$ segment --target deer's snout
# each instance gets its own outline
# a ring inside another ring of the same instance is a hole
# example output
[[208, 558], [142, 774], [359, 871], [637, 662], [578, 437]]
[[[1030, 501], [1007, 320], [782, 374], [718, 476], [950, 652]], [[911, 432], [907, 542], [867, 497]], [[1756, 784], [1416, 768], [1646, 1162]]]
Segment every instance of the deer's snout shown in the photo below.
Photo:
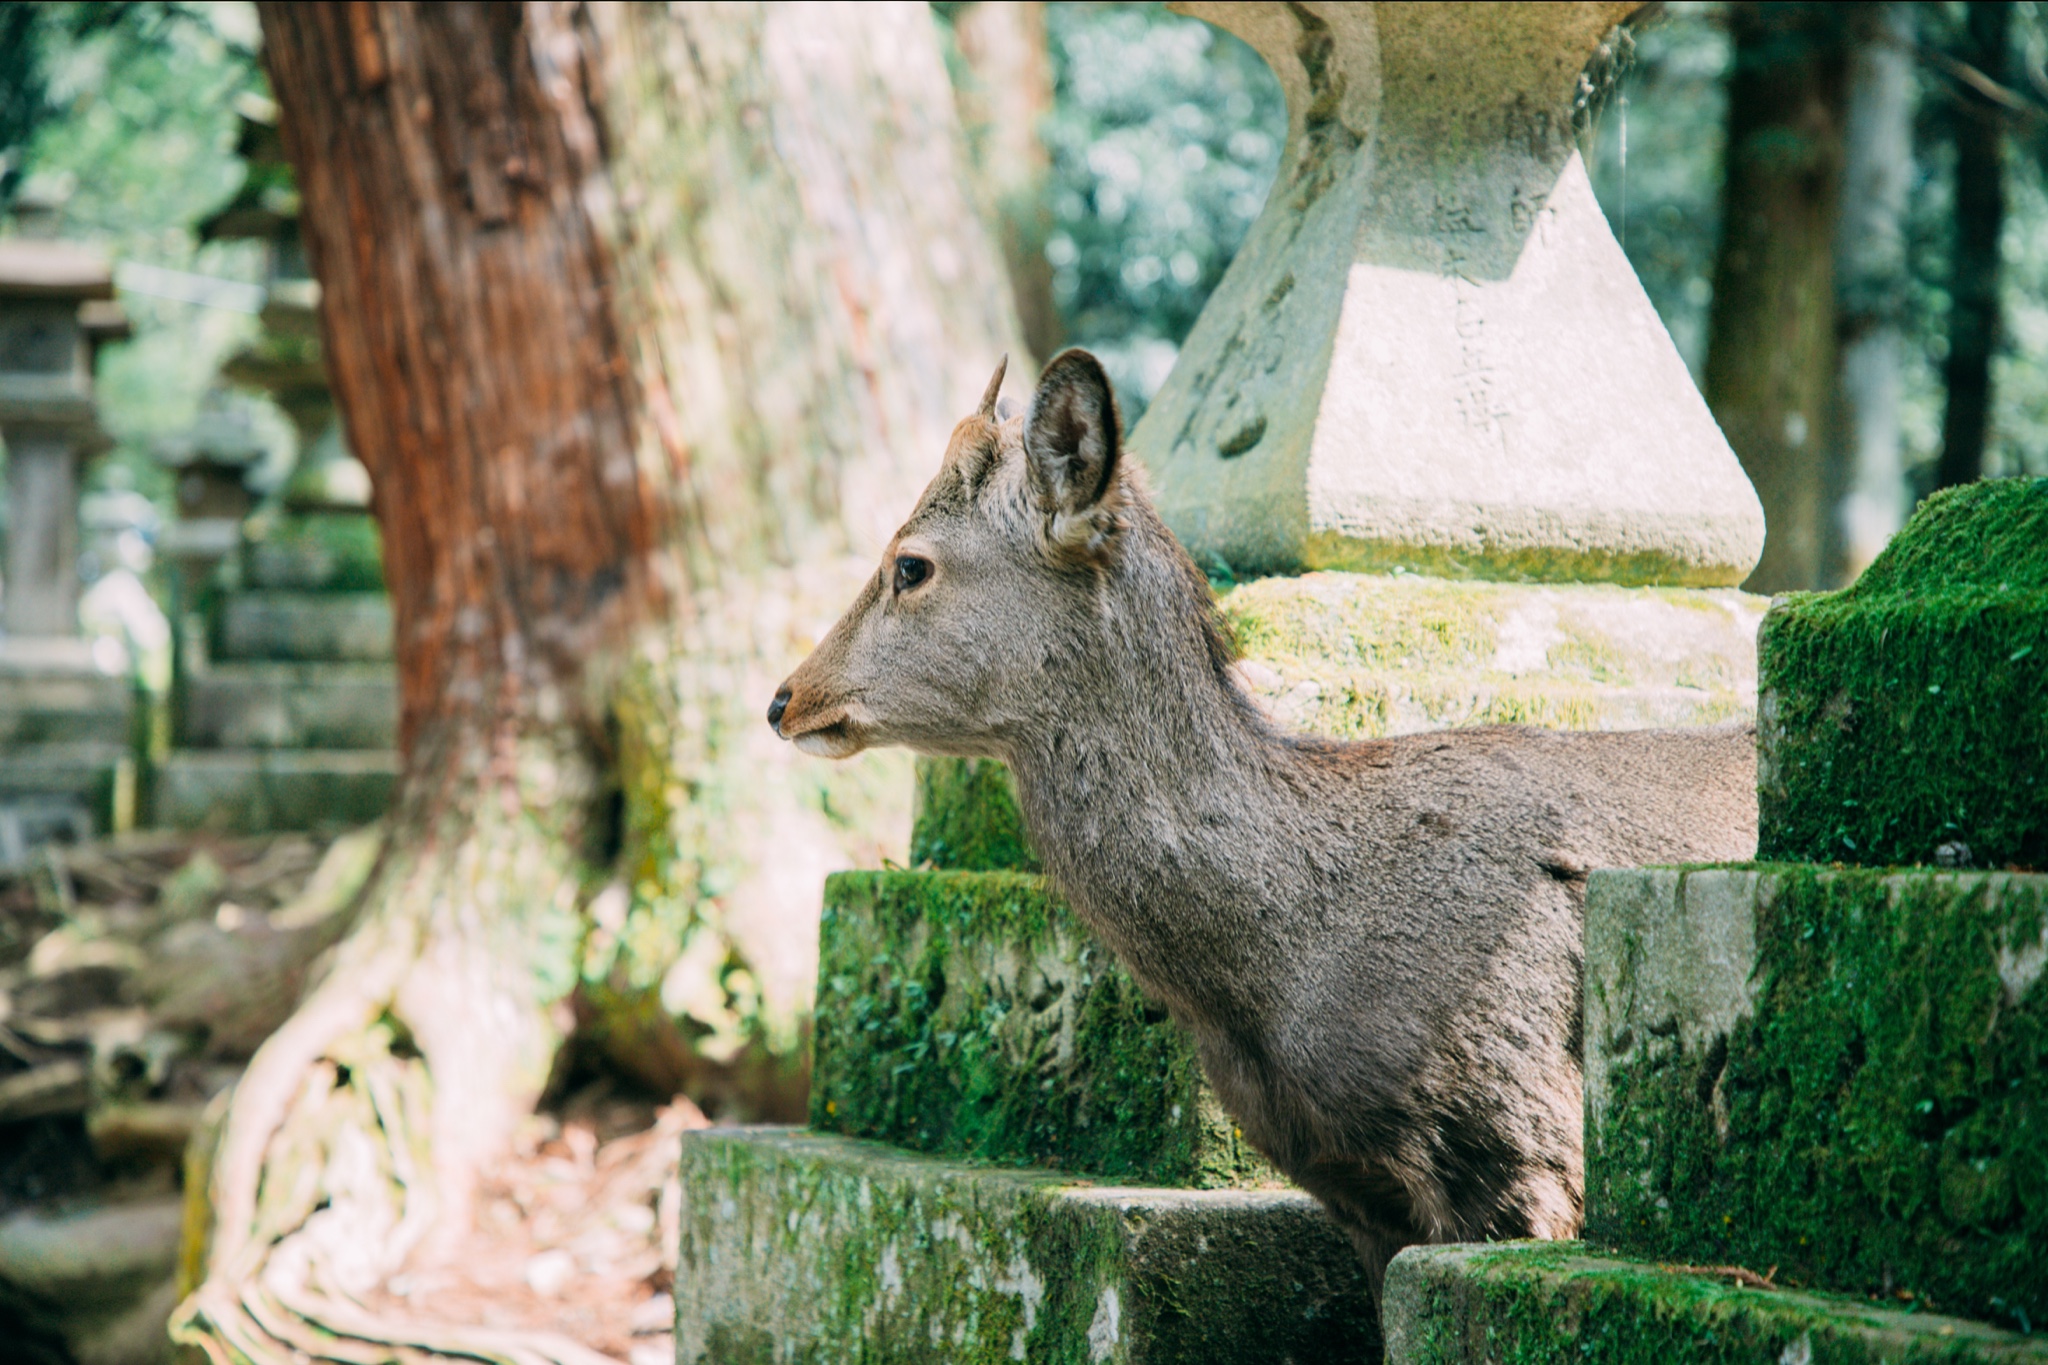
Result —
[[791, 690], [786, 685], [776, 693], [767, 711], [767, 720], [770, 726], [780, 734], [780, 723], [792, 696]]

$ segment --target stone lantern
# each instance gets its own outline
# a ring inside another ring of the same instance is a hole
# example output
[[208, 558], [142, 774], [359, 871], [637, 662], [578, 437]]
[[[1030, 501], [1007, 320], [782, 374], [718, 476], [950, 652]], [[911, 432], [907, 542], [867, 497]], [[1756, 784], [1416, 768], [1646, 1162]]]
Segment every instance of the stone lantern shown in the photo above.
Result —
[[47, 837], [79, 837], [96, 828], [123, 828], [134, 819], [136, 773], [130, 742], [133, 698], [123, 659], [98, 656], [79, 631], [79, 475], [82, 462], [108, 445], [96, 418], [91, 388], [97, 346], [126, 334], [126, 321], [114, 302], [110, 265], [102, 255], [79, 244], [22, 236], [0, 240], [0, 437], [6, 442], [8, 527], [4, 583], [0, 583], [0, 860], [14, 860]]
[[1763, 517], [1755, 495], [1609, 228], [1574, 143], [1571, 103], [1580, 73], [1607, 31], [1638, 4], [1226, 4], [1195, 1], [1174, 6], [1242, 37], [1271, 65], [1287, 97], [1290, 133], [1269, 200], [1129, 443], [1154, 476], [1162, 514], [1204, 567], [1255, 574], [1397, 569], [1462, 580], [1723, 586], [1740, 583], [1762, 549]]
[[93, 336], [81, 315], [87, 301], [103, 303], [114, 297], [110, 267], [99, 253], [71, 243], [16, 238], [0, 241], [0, 431], [8, 450], [9, 531], [4, 595], [0, 595], [0, 624], [9, 636], [76, 637], [79, 467], [84, 458], [106, 447], [92, 401]]

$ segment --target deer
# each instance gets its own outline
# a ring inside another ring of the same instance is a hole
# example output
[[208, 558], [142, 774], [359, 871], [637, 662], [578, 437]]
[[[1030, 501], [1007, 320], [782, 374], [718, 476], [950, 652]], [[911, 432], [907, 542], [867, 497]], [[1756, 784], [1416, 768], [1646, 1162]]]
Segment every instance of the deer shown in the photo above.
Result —
[[1753, 726], [1584, 733], [1492, 725], [1346, 742], [1281, 732], [1239, 685], [1208, 581], [1154, 510], [1141, 469], [1124, 458], [1117, 400], [1100, 361], [1074, 348], [1049, 362], [1025, 412], [999, 398], [1008, 359], [950, 438], [941, 466], [850, 608], [776, 692], [766, 714], [777, 734], [807, 753], [836, 759], [890, 744], [928, 755], [999, 759], [1011, 770], [1027, 831], [1053, 886], [1193, 1040], [1208, 1081], [1249, 1142], [1325, 1207], [1354, 1245], [1377, 1303], [1392, 1255], [1411, 1243], [1574, 1237], [1582, 1225], [1582, 913], [1591, 868], [1751, 858], [1757, 841]]

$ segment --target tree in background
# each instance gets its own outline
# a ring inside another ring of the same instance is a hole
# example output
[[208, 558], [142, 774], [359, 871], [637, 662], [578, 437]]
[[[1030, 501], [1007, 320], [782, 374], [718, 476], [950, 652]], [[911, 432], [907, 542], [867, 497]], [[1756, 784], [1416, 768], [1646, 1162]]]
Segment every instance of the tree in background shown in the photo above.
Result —
[[1823, 479], [1834, 503], [1823, 571], [1828, 584], [1850, 581], [1873, 560], [1904, 520], [1911, 504], [1902, 457], [1901, 416], [1905, 312], [1909, 287], [1906, 224], [1908, 197], [1914, 181], [1913, 131], [1915, 94], [1913, 6], [1899, 0], [1853, 6], [1844, 23], [1848, 47], [1844, 184], [1835, 248], [1839, 410], [1831, 428]]
[[[177, 1319], [183, 1339], [268, 1362], [330, 1338], [501, 1358], [510, 1347], [470, 1328], [392, 1325], [354, 1302], [411, 1255], [448, 1257], [465, 1239], [477, 1174], [540, 1096], [573, 1031], [616, 1067], [744, 1113], [790, 1114], [803, 1084], [788, 1068], [813, 965], [821, 873], [899, 849], [909, 773], [900, 760], [847, 768], [791, 764], [757, 716], [774, 684], [853, 590], [1016, 329], [996, 255], [964, 192], [958, 125], [924, 6], [425, 4], [262, 5], [267, 58], [304, 200], [302, 223], [323, 289], [325, 350], [352, 446], [371, 470], [397, 624], [405, 777], [382, 863], [335, 965], [234, 1091], [211, 1171], [213, 1221], [203, 1280]], [[574, 1357], [574, 1344], [526, 1337], [521, 1358]]]
[[1946, 396], [1937, 484], [1944, 487], [1973, 481], [1982, 475], [1992, 406], [1992, 357], [2000, 329], [2001, 239], [2006, 217], [2005, 131], [2013, 100], [2009, 82], [2011, 4], [2006, 0], [1970, 0], [1950, 67], [1959, 78], [1953, 94], [1952, 136], [1955, 151]]
[[1745, 588], [1762, 593], [1827, 586], [1829, 499], [1823, 454], [1832, 439], [1836, 361], [1834, 250], [1844, 161], [1846, 70], [1842, 15], [1832, 4], [1746, 1], [1729, 6], [1734, 65], [1729, 77], [1721, 243], [1715, 269], [1703, 392], [1757, 490], [1768, 524], [1764, 552]]
[[1060, 348], [1066, 331], [1054, 296], [1052, 268], [1045, 251], [1051, 232], [1050, 161], [1038, 129], [1053, 109], [1054, 90], [1043, 0], [973, 0], [949, 7], [954, 45], [965, 71], [954, 82], [983, 210], [998, 234], [1025, 339], [1035, 358], [1048, 359]]

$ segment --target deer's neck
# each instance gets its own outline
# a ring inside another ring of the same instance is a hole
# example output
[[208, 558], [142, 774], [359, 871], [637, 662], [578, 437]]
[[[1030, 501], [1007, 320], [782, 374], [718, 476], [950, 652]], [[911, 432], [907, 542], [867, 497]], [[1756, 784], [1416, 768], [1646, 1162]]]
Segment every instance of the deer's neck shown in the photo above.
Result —
[[1031, 835], [1055, 883], [1146, 986], [1190, 1022], [1225, 1014], [1250, 1021], [1271, 1007], [1275, 982], [1288, 968], [1292, 917], [1286, 891], [1315, 823], [1308, 809], [1314, 784], [1289, 745], [1277, 739], [1219, 672], [1207, 649], [1202, 602], [1174, 600], [1168, 591], [1113, 602], [1102, 623], [1101, 652], [1085, 670], [1050, 678], [1040, 721], [1009, 754]]

